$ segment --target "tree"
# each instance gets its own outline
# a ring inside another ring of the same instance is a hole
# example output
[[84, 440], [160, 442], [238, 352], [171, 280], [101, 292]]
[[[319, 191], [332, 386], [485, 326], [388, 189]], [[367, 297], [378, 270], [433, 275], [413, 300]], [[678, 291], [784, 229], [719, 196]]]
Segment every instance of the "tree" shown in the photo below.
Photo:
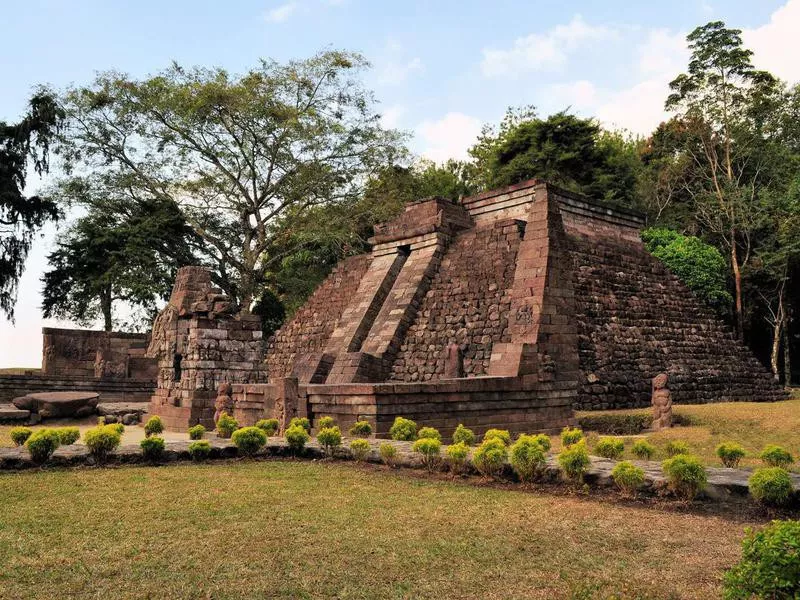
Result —
[[[309, 242], [307, 236], [290, 236], [309, 211], [328, 205], [347, 205], [358, 196], [365, 178], [403, 153], [400, 134], [381, 129], [372, 96], [352, 76], [368, 65], [360, 55], [332, 50], [306, 60], [281, 64], [265, 60], [242, 76], [234, 76], [221, 69], [184, 69], [176, 64], [154, 77], [138, 81], [113, 71], [99, 75], [92, 86], [68, 90], [64, 97], [70, 124], [65, 143], [65, 158], [75, 168], [88, 170], [86, 175], [93, 187], [114, 189], [132, 199], [153, 198], [178, 205], [188, 222], [203, 241], [204, 258], [215, 267], [215, 281], [242, 307], [249, 308], [267, 279], [267, 274]], [[276, 236], [295, 241], [296, 245], [277, 243]]]
[[513, 184], [531, 178], [540, 178], [574, 191], [602, 200], [631, 204], [635, 197], [635, 174], [633, 166], [638, 160], [634, 141], [629, 141], [619, 134], [604, 133], [594, 119], [583, 119], [561, 112], [544, 119], [536, 118], [532, 108], [520, 111], [510, 110], [498, 128], [485, 128], [476, 144], [469, 152], [474, 159], [475, 181], [484, 189]]
[[40, 175], [48, 171], [50, 147], [61, 126], [64, 114], [51, 93], [41, 88], [28, 102], [28, 112], [19, 123], [9, 124], [0, 120], [0, 311], [13, 320], [18, 282], [24, 270], [25, 262], [36, 233], [49, 221], [56, 221], [61, 215], [58, 205], [52, 199], [36, 195], [27, 198], [23, 193], [26, 185], [29, 160], [33, 162], [34, 171]]
[[50, 268], [43, 276], [43, 315], [47, 318], [54, 317], [71, 319], [86, 326], [102, 316], [105, 331], [111, 331], [114, 325], [114, 308], [117, 302], [125, 302], [139, 312], [149, 324], [155, 314], [158, 300], [168, 298], [177, 268], [194, 262], [191, 245], [194, 234], [175, 205], [166, 200], [154, 199], [132, 203], [125, 199], [107, 200], [96, 204], [59, 237], [57, 247], [48, 257]]
[[686, 37], [692, 52], [687, 73], [681, 74], [670, 83], [671, 93], [666, 102], [666, 108], [678, 114], [688, 130], [682, 150], [689, 156], [695, 185], [688, 189], [693, 197], [698, 219], [706, 229], [718, 237], [727, 248], [735, 289], [735, 312], [738, 337], [742, 340], [744, 323], [742, 269], [751, 256], [751, 231], [758, 219], [756, 195], [765, 184], [766, 167], [758, 150], [764, 139], [764, 125], [779, 95], [780, 84], [769, 74], [755, 69], [751, 63], [752, 52], [742, 47], [741, 30], [726, 28], [724, 23], [716, 21], [697, 28]]

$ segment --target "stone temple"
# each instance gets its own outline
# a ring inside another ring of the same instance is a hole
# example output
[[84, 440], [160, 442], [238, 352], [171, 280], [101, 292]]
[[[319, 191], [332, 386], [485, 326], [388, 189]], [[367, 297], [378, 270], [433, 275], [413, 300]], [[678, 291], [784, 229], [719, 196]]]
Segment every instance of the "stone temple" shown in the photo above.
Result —
[[378, 435], [386, 435], [394, 417], [401, 415], [449, 433], [461, 422], [480, 433], [493, 426], [519, 431], [554, 431], [573, 420], [573, 410], [641, 407], [650, 405], [651, 379], [660, 372], [668, 373], [673, 400], [678, 403], [782, 399], [785, 393], [751, 352], [656, 259], [647, 252], [640, 241], [641, 215], [569, 193], [536, 179], [453, 202], [439, 198], [420, 199], [394, 220], [376, 227], [371, 253], [344, 259], [295, 315], [268, 340], [262, 340], [258, 319], [246, 313], [233, 314], [225, 297], [212, 287], [208, 273], [197, 267], [181, 269], [171, 301], [156, 321], [148, 353], [159, 361], [159, 377], [149, 412], [163, 416], [169, 428], [184, 428], [197, 422], [213, 427], [214, 402], [219, 384], [230, 383], [233, 414], [243, 426], [272, 415], [333, 416], [343, 429], [359, 418], [368, 419]]

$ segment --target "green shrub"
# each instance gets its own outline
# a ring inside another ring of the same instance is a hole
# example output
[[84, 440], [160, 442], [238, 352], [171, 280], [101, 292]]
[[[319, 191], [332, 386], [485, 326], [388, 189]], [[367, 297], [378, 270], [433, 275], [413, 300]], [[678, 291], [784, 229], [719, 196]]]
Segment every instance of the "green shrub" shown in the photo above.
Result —
[[160, 434], [164, 431], [163, 423], [158, 415], [150, 417], [144, 427], [145, 435], [148, 437], [152, 435]]
[[383, 461], [387, 466], [391, 467], [395, 465], [396, 459], [397, 451], [394, 445], [388, 442], [386, 443], [382, 443], [379, 447], [379, 453]]
[[608, 414], [586, 415], [578, 417], [578, 427], [584, 431], [593, 431], [601, 434], [620, 435], [636, 435], [649, 428], [652, 424], [652, 415], [644, 413], [640, 414]]
[[267, 443], [267, 435], [261, 428], [253, 426], [249, 426], [235, 430], [232, 434], [231, 438], [239, 453], [244, 456], [252, 456]]
[[441, 449], [441, 441], [435, 438], [429, 437], [431, 438], [420, 438], [415, 441], [412, 447], [412, 450], [420, 454], [422, 458], [423, 465], [429, 470], [433, 470], [438, 463]]
[[34, 431], [25, 441], [25, 445], [28, 450], [33, 461], [38, 464], [42, 464], [49, 459], [60, 444], [60, 437], [58, 431], [54, 429], [45, 428]]
[[12, 441], [16, 446], [20, 446], [24, 445], [26, 441], [32, 434], [33, 430], [27, 427], [19, 427], [14, 427], [10, 430], [9, 434]]
[[689, 445], [685, 441], [679, 440], [669, 440], [665, 446], [665, 452], [668, 457], [673, 457], [677, 455], [682, 454], [686, 455], [690, 454], [690, 450]]
[[362, 462], [366, 460], [371, 450], [370, 443], [365, 439], [356, 439], [351, 441], [350, 446], [351, 456], [358, 462]]
[[152, 435], [154, 436], [147, 437], [140, 441], [140, 445], [143, 456], [150, 461], [155, 462], [161, 459], [164, 453], [165, 447], [165, 442], [163, 438], [158, 436]]
[[56, 430], [59, 436], [61, 445], [71, 445], [75, 443], [80, 437], [80, 430], [76, 427], [61, 427]]
[[193, 426], [188, 429], [188, 432], [190, 440], [198, 440], [202, 439], [207, 429], [201, 424], [196, 424], [198, 425]]
[[584, 439], [583, 432], [577, 428], [573, 428], [565, 427], [561, 433], [561, 442], [563, 447], [567, 447], [577, 443]]
[[487, 430], [483, 437], [483, 442], [493, 439], [497, 439], [501, 441], [505, 446], [509, 446], [511, 443], [511, 436], [509, 431], [507, 430], [496, 429], [492, 428], [492, 429]]
[[462, 424], [459, 424], [455, 430], [452, 437], [453, 444], [463, 443], [468, 446], [472, 446], [475, 442], [475, 435], [473, 431]]
[[303, 428], [307, 433], [311, 433], [311, 424], [308, 418], [304, 417], [295, 417], [290, 420], [289, 427], [290, 428], [294, 426], [299, 426]]
[[401, 441], [412, 441], [416, 439], [417, 435], [417, 424], [412, 420], [397, 416], [389, 432], [391, 439]]
[[775, 506], [780, 506], [789, 502], [793, 492], [793, 483], [788, 471], [781, 467], [764, 467], [756, 470], [748, 479], [748, 484], [751, 495], [758, 501], [764, 504]]
[[643, 469], [639, 468], [629, 461], [621, 461], [615, 465], [611, 473], [612, 478], [623, 494], [633, 496], [636, 492], [638, 488], [642, 486], [645, 480]]
[[372, 426], [368, 421], [364, 420], [356, 421], [349, 431], [350, 435], [360, 437], [367, 437], [371, 435], [372, 431]]
[[285, 438], [290, 449], [294, 452], [301, 452], [310, 438], [308, 431], [301, 425], [295, 425], [288, 428], [285, 433]]
[[476, 449], [473, 455], [473, 464], [478, 471], [485, 476], [498, 477], [502, 472], [508, 457], [508, 451], [506, 446], [500, 438], [494, 437], [495, 438], [484, 439], [480, 446]]
[[740, 445], [733, 442], [723, 442], [716, 447], [716, 455], [718, 456], [725, 467], [736, 468], [741, 460], [745, 455], [745, 449]]
[[461, 441], [456, 443], [449, 445], [446, 450], [447, 459], [451, 469], [453, 472], [459, 474], [464, 472], [466, 467], [466, 463], [470, 450], [468, 445], [465, 442]]
[[232, 435], [239, 427], [238, 421], [234, 418], [225, 412], [223, 412], [218, 419], [216, 426], [217, 435], [221, 438], [230, 438]]
[[633, 455], [642, 460], [649, 460], [656, 454], [656, 447], [647, 441], [647, 440], [641, 439], [634, 443], [631, 449]]
[[622, 457], [624, 450], [624, 443], [621, 439], [610, 437], [601, 437], [595, 445], [595, 451], [597, 455], [605, 458], [617, 460]]
[[110, 453], [118, 447], [121, 441], [121, 435], [118, 429], [113, 425], [99, 425], [85, 432], [84, 437], [84, 441], [92, 455], [100, 462], [104, 461]]
[[551, 438], [545, 434], [540, 433], [533, 435], [534, 440], [540, 445], [545, 452], [548, 452], [552, 447]]
[[783, 599], [800, 598], [800, 521], [774, 521], [758, 532], [748, 529], [742, 544], [742, 560], [725, 574], [723, 595], [726, 600], [748, 600], [752, 598], [773, 599]]
[[769, 466], [776, 467], [787, 467], [794, 462], [793, 456], [786, 450], [780, 446], [774, 445], [767, 445], [760, 455], [762, 461]]
[[100, 426], [105, 425], [106, 423], [106, 418], [103, 416], [99, 416], [97, 419], [97, 425]]
[[317, 426], [319, 430], [331, 428], [335, 426], [335, 422], [332, 416], [323, 416], [318, 419]]
[[536, 476], [544, 467], [546, 463], [546, 452], [538, 440], [536, 436], [528, 435], [521, 435], [510, 448], [509, 457], [509, 462], [521, 481], [526, 482], [532, 481]]
[[272, 437], [277, 433], [279, 425], [278, 420], [274, 418], [269, 419], [262, 419], [256, 422], [255, 426], [262, 430], [268, 437]]
[[707, 475], [704, 467], [697, 457], [686, 454], [678, 454], [662, 462], [662, 470], [666, 477], [669, 488], [680, 497], [689, 500], [693, 499], [704, 487], [707, 481]]
[[441, 442], [442, 441], [442, 437], [439, 431], [432, 427], [423, 427], [419, 429], [417, 436], [420, 439], [427, 438], [431, 439], [435, 439]]
[[576, 482], [581, 482], [591, 463], [585, 439], [581, 439], [565, 447], [558, 456], [558, 463], [567, 479]]
[[119, 422], [110, 425], [108, 426], [114, 427], [119, 434], [123, 435], [125, 431], [125, 427], [123, 423]]
[[205, 459], [211, 454], [211, 445], [209, 441], [205, 440], [197, 440], [191, 442], [188, 447], [189, 454], [192, 459], [198, 461]]
[[317, 441], [323, 448], [327, 455], [331, 456], [336, 448], [340, 446], [342, 441], [342, 437], [340, 429], [338, 426], [330, 426], [332, 427], [327, 427], [320, 430], [317, 435]]

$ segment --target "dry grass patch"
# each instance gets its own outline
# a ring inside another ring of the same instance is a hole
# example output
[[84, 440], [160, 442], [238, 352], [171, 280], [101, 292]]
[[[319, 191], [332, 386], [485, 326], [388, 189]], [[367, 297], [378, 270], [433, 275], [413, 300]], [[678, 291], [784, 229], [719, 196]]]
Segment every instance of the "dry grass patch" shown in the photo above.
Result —
[[168, 598], [498, 598], [609, 597], [660, 597], [705, 598], [718, 596], [722, 571], [736, 561], [745, 524], [716, 517], [604, 503], [589, 499], [543, 495], [403, 477], [375, 467], [357, 468], [347, 464], [283, 461], [247, 462], [0, 474], [0, 598], [51, 598], [56, 589], [59, 597]]

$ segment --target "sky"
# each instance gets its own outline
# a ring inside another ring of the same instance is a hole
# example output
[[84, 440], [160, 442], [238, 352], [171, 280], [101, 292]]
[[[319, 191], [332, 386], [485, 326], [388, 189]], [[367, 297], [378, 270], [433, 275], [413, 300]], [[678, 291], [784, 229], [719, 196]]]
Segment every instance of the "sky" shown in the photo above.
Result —
[[[498, 123], [509, 106], [534, 105], [541, 117], [565, 109], [581, 116], [595, 116], [605, 126], [645, 135], [662, 120], [668, 82], [687, 67], [686, 33], [713, 19], [743, 30], [744, 44], [754, 51], [754, 63], [789, 82], [800, 82], [796, 37], [800, 27], [800, 0], [672, 0], [668, 2], [620, 1], [405, 0], [401, 2], [366, 0], [140, 0], [133, 2], [98, 0], [0, 0], [3, 35], [0, 40], [0, 120], [13, 122], [22, 115], [34, 85], [47, 84], [57, 88], [90, 83], [96, 73], [112, 69], [140, 77], [156, 73], [174, 61], [185, 66], [221, 66], [236, 74], [244, 72], [262, 57], [282, 61], [307, 57], [331, 47], [362, 52], [373, 66], [365, 75], [365, 84], [374, 91], [384, 125], [409, 131], [413, 152], [436, 161], [464, 157], [484, 123]], [[49, 326], [71, 327], [71, 323], [41, 319], [40, 280], [58, 231], [50, 225], [37, 240], [21, 282], [15, 324], [0, 318], [0, 367], [38, 367], [41, 360], [41, 327]], [[42, 183], [31, 181], [29, 193]]]

